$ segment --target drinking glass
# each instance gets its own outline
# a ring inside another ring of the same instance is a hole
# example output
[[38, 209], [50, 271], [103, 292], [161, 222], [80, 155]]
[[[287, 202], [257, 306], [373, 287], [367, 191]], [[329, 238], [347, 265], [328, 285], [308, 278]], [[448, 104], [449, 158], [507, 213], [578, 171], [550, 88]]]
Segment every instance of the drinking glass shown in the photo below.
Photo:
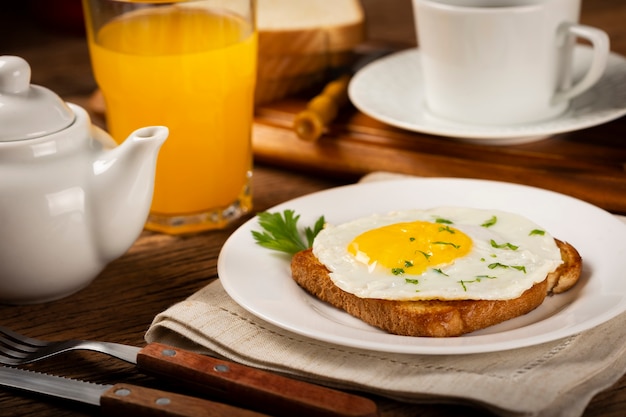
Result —
[[257, 55], [256, 0], [83, 0], [89, 48], [93, 72], [105, 101], [107, 128], [115, 140], [120, 142], [139, 126], [164, 125], [170, 129], [168, 141], [163, 146], [158, 158], [153, 201], [146, 225], [147, 229], [173, 234], [191, 233], [224, 227], [251, 209], [252, 201], [250, 183], [252, 170], [251, 132], [253, 120], [253, 99], [256, 76]]

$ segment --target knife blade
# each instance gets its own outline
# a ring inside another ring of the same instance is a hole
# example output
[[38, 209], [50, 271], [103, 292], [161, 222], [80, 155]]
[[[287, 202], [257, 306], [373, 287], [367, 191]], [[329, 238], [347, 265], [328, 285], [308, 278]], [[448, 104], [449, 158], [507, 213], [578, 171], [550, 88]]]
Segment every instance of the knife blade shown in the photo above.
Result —
[[248, 417], [268, 417], [267, 415], [204, 399], [128, 384], [103, 385], [84, 381], [10, 367], [0, 366], [0, 385], [75, 401], [82, 402], [100, 407], [103, 414], [109, 416], [129, 415], [140, 416], [214, 417], [219, 416]]
[[[375, 417], [379, 415], [376, 404], [370, 399], [321, 386], [229, 361], [195, 353], [156, 342], [151, 343], [142, 348], [109, 342], [90, 342], [94, 344], [94, 350], [101, 351], [96, 345], [106, 346], [106, 351], [123, 360], [136, 365], [143, 372], [176, 381], [181, 385], [199, 394], [207, 396], [279, 417], [306, 416], [343, 417]], [[83, 343], [82, 348], [89, 348]]]

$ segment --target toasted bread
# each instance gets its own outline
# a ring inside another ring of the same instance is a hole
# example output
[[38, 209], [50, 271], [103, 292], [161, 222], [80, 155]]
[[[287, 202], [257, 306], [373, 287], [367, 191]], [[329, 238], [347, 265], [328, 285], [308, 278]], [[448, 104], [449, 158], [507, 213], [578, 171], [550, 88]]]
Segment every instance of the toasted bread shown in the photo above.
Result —
[[456, 300], [450, 301], [434, 300], [412, 301], [399, 301], [365, 298], [360, 298], [337, 287], [330, 278], [328, 269], [318, 261], [310, 249], [297, 253], [292, 259], [291, 267], [293, 279], [304, 289], [314, 296], [370, 324], [393, 334], [411, 336], [436, 337], [447, 337], [458, 336], [491, 326], [528, 313], [540, 305], [548, 294], [556, 294], [566, 291], [576, 284], [581, 274], [582, 260], [576, 249], [572, 245], [555, 239], [564, 262], [557, 270], [547, 276], [546, 279], [527, 290], [518, 298], [507, 300]]
[[555, 240], [560, 251], [563, 262], [556, 270], [547, 276], [549, 294], [559, 294], [568, 290], [574, 286], [580, 277], [582, 265], [582, 260], [577, 250], [571, 245], [556, 239]]

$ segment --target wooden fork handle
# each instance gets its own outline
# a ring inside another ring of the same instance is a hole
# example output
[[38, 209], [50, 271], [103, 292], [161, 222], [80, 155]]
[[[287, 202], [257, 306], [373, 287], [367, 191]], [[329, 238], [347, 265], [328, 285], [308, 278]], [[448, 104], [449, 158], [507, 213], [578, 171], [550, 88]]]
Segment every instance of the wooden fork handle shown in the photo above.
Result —
[[151, 343], [141, 350], [137, 357], [137, 366], [146, 372], [175, 380], [182, 385], [197, 392], [248, 408], [280, 417], [304, 416], [327, 417], [375, 417], [379, 415], [376, 404], [369, 399], [283, 376], [232, 362], [194, 353], [157, 343]]

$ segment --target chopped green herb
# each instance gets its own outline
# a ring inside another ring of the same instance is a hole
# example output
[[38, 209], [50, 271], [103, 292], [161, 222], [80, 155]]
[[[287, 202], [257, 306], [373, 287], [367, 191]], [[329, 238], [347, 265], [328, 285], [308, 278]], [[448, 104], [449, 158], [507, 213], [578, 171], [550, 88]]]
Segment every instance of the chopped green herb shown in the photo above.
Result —
[[492, 247], [500, 249], [504, 249], [517, 250], [518, 248], [518, 246], [512, 244], [507, 242], [508, 243], [498, 244], [494, 241], [492, 238], [490, 242]]
[[481, 226], [487, 228], [492, 226], [496, 224], [497, 222], [497, 218], [496, 216], [492, 216], [489, 220], [485, 221]]
[[455, 231], [448, 226], [444, 226], [442, 227], [441, 227], [437, 230], [440, 232], [444, 231], [453, 234], [455, 234]]
[[477, 282], [481, 282], [482, 279], [495, 279], [498, 277], [486, 275], [479, 275], [475, 277]]
[[522, 272], [526, 273], [526, 271], [525, 266], [509, 265], [507, 265], [499, 263], [493, 263], [488, 265], [489, 270], [490, 269], [501, 268], [512, 268]]
[[392, 268], [391, 272], [392, 272], [393, 275], [403, 275], [405, 272], [403, 268]]
[[435, 223], [446, 224], [453, 224], [453, 222], [447, 219], [441, 218], [437, 218], [436, 220], [435, 218]]
[[441, 270], [442, 269], [437, 268], [433, 268], [434, 271], [442, 275], [447, 276], [449, 276]]
[[529, 236], [536, 235], [541, 235], [541, 236], [545, 235], [545, 231], [543, 230], [537, 229], [533, 229], [529, 234]]
[[411, 284], [417, 284], [415, 285], [419, 284], [419, 280], [417, 279], [413, 279], [405, 278], [405, 282]]
[[314, 239], [323, 228], [325, 223], [323, 215], [317, 220], [313, 228], [306, 227], [303, 234], [296, 225], [301, 215], [295, 215], [294, 210], [286, 210], [282, 213], [275, 213], [263, 212], [258, 214], [258, 219], [259, 225], [263, 228], [264, 232], [252, 231], [252, 234], [257, 244], [266, 248], [287, 253], [292, 255], [300, 251], [311, 247]]
[[432, 255], [426, 252], [420, 250], [416, 251], [420, 253], [428, 260], [429, 260], [429, 259]]
[[456, 249], [460, 248], [460, 246], [451, 242], [437, 241], [431, 243], [435, 244], [448, 245], [449, 245], [455, 248]]
[[413, 242], [414, 241], [416, 240], [415, 237], [409, 237], [409, 241]]
[[413, 261], [407, 260], [404, 261], [404, 266], [407, 268], [409, 268], [413, 266], [414, 266]]
[[474, 280], [470, 280], [468, 281], [464, 280], [456, 281], [461, 284], [465, 292], [466, 290], [467, 292], [467, 288], [465, 284], [475, 283], [476, 282], [480, 283], [482, 279], [494, 279], [498, 278], [494, 276], [482, 275], [478, 275], [480, 276], [476, 276]]

